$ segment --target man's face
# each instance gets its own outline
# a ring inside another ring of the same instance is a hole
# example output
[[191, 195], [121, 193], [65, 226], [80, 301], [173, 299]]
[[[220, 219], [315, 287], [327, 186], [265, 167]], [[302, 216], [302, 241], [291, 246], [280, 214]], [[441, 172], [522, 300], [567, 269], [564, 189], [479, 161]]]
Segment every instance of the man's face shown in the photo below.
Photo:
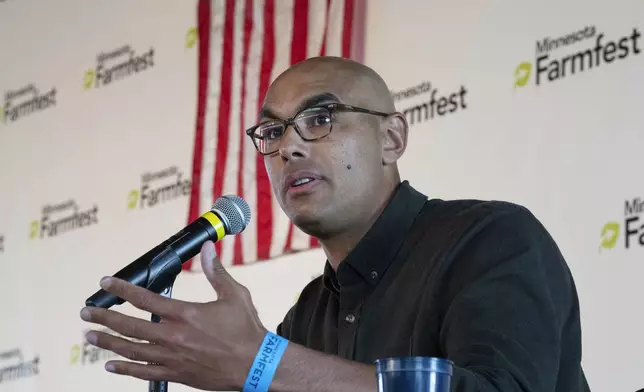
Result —
[[[362, 213], [370, 204], [368, 200], [378, 188], [383, 175], [379, 127], [380, 117], [367, 114], [347, 112], [336, 112], [330, 119], [332, 132], [321, 140], [304, 141], [292, 127], [288, 127], [278, 143], [278, 151], [274, 154], [265, 156], [265, 164], [274, 194], [285, 212], [294, 223], [305, 231], [334, 230], [351, 223], [352, 217]], [[341, 103], [363, 107], [358, 90], [342, 82], [342, 78], [332, 76], [324, 72], [294, 72], [272, 84], [267, 96], [261, 121], [291, 118], [303, 110], [327, 103]], [[320, 123], [330, 120], [325, 118], [312, 118]]]

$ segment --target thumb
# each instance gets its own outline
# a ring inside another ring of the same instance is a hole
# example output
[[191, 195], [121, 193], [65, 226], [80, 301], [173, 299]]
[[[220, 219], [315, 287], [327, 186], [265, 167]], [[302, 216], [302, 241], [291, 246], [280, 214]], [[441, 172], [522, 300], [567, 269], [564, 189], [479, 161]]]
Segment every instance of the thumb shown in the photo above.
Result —
[[217, 256], [215, 246], [212, 241], [207, 241], [202, 245], [200, 258], [202, 267], [207, 279], [213, 288], [217, 293], [218, 298], [222, 298], [232, 293], [238, 284], [230, 275], [221, 262], [220, 258]]

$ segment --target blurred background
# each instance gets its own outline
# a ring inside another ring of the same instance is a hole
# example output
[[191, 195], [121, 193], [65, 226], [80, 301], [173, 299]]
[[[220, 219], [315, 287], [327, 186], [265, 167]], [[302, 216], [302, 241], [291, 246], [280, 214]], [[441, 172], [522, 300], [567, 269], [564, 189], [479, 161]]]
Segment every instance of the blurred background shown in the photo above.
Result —
[[[494, 1], [364, 0], [113, 0], [106, 2], [72, 0], [48, 1], [0, 0], [0, 258], [2, 273], [0, 289], [0, 391], [134, 391], [147, 389], [147, 382], [107, 374], [102, 365], [111, 354], [85, 345], [83, 336], [89, 325], [80, 320], [79, 311], [103, 275], [111, 275], [206, 211], [214, 200], [224, 194], [239, 194], [252, 206], [252, 223], [242, 234], [219, 242], [219, 253], [232, 274], [251, 290], [262, 321], [273, 331], [308, 282], [322, 272], [325, 259], [316, 242], [293, 227], [273, 199], [263, 164], [243, 130], [255, 124], [264, 93], [271, 80], [292, 63], [318, 55], [344, 56], [365, 62], [383, 76], [410, 124], [409, 147], [401, 163], [403, 177], [430, 197], [504, 200], [525, 205], [542, 221], [559, 245], [575, 277], [582, 314], [584, 366], [592, 391], [634, 391], [644, 386], [641, 353], [644, 348], [641, 280], [644, 275], [644, 189], [641, 172], [644, 166], [643, 53], [644, 2], [640, 0]], [[196, 260], [178, 277], [173, 296], [184, 300], [207, 301], [215, 297]], [[131, 314], [139, 314], [127, 304], [119, 307]], [[172, 392], [190, 389], [172, 384]]]

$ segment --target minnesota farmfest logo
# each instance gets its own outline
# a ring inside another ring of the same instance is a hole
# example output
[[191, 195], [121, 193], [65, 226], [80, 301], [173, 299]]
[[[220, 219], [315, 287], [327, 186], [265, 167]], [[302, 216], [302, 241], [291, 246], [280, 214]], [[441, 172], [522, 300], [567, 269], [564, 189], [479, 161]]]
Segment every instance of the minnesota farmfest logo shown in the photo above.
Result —
[[23, 350], [19, 348], [7, 351], [0, 352], [0, 383], [15, 381], [21, 379], [33, 377], [39, 375], [40, 371], [40, 359], [39, 355], [27, 358], [23, 354]]
[[189, 177], [184, 174], [176, 165], [165, 169], [152, 172], [146, 172], [141, 175], [141, 184], [136, 188], [129, 191], [127, 198], [127, 208], [131, 210], [138, 209], [150, 208], [169, 201], [184, 197], [188, 197], [191, 193], [191, 189], [192, 183]]
[[637, 197], [624, 202], [624, 220], [607, 222], [602, 228], [600, 240], [600, 251], [603, 249], [612, 249], [623, 246], [627, 250], [637, 246], [644, 247], [644, 218], [641, 216], [644, 215], [644, 199]]
[[391, 91], [391, 94], [397, 106], [401, 106], [399, 102], [411, 100], [414, 103], [406, 103], [404, 108], [399, 109], [405, 116], [410, 126], [412, 126], [441, 117], [451, 115], [468, 108], [468, 100], [467, 98], [468, 90], [465, 85], [450, 90], [440, 89], [428, 81], [423, 81], [398, 91]]
[[155, 66], [155, 49], [152, 47], [142, 53], [135, 51], [129, 44], [106, 52], [99, 53], [96, 58], [96, 65], [92, 68], [86, 71], [83, 78], [83, 88], [86, 89], [105, 87], [112, 84], [132, 77], [150, 69]]
[[[70, 351], [70, 359], [69, 361], [70, 365], [77, 365], [81, 366], [92, 365], [98, 362], [102, 362], [119, 357], [118, 355], [112, 352], [89, 344], [85, 338], [86, 333], [90, 330], [85, 330], [82, 335], [81, 342], [73, 345]], [[105, 328], [95, 329], [95, 330], [117, 336], [121, 336]]]
[[567, 33], [544, 37], [536, 42], [536, 52], [534, 61], [522, 62], [516, 66], [514, 74], [514, 85], [516, 89], [528, 86], [531, 82], [538, 86], [578, 75], [606, 65], [610, 65], [637, 55], [641, 54], [641, 33], [637, 27], [623, 30], [621, 34], [606, 34], [593, 25], [576, 29]]
[[82, 209], [74, 199], [70, 199], [64, 202], [47, 205], [42, 208], [42, 213], [40, 219], [31, 222], [29, 235], [32, 240], [56, 237], [74, 231], [86, 228], [97, 224], [99, 209], [97, 205], [85, 206]]
[[57, 102], [57, 89], [54, 87], [49, 87], [45, 89], [41, 89], [33, 84], [30, 84], [14, 90], [9, 90], [4, 92], [4, 99], [0, 106], [0, 123], [8, 125], [46, 110], [55, 106]]

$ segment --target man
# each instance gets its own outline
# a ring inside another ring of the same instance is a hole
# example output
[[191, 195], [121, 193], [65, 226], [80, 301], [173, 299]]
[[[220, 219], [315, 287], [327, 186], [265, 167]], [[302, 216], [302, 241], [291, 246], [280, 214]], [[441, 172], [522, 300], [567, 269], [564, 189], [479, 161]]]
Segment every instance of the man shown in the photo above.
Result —
[[[325, 274], [308, 285], [276, 331], [289, 342], [269, 386], [275, 391], [377, 391], [374, 359], [395, 356], [429, 356], [446, 358], [455, 362], [451, 391], [488, 391], [573, 392], [589, 390], [581, 366], [581, 337], [578, 301], [573, 279], [563, 258], [547, 231], [524, 207], [500, 202], [431, 200], [401, 180], [396, 163], [405, 152], [408, 136], [407, 121], [395, 108], [386, 84], [372, 69], [349, 60], [326, 57], [306, 60], [290, 68], [273, 82], [267, 94], [259, 125], [247, 131], [264, 160], [274, 193], [284, 211], [298, 227], [319, 239], [327, 257]], [[107, 370], [147, 380], [168, 380], [207, 390], [241, 390], [267, 331], [259, 320], [248, 290], [230, 277], [217, 258], [211, 242], [202, 246], [202, 268], [217, 294], [217, 301], [201, 304], [168, 299], [114, 278], [102, 282], [103, 288], [142, 309], [162, 316], [164, 322], [156, 325], [106, 309], [83, 309], [82, 318], [144, 342], [133, 342], [98, 332], [89, 332], [87, 341], [136, 361], [157, 363], [153, 365], [109, 360]]]

